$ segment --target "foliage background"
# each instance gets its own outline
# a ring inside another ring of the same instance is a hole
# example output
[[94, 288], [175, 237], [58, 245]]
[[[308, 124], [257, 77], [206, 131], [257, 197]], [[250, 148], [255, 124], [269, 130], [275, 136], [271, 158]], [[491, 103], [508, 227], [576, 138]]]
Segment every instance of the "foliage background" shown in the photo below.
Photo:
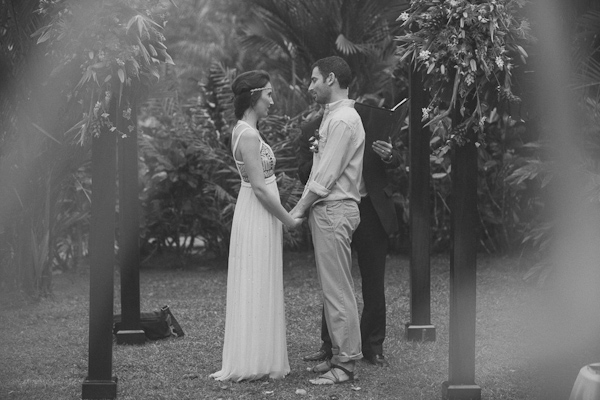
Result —
[[[351, 88], [351, 97], [391, 107], [407, 96], [408, 59], [402, 61], [396, 53], [399, 36], [406, 35], [400, 15], [409, 8], [408, 2], [335, 0], [271, 1], [266, 0], [176, 1], [177, 8], [169, 1], [102, 0], [91, 7], [104, 7], [104, 17], [129, 15], [118, 24], [95, 24], [83, 41], [67, 35], [58, 40], [69, 14], [63, 10], [71, 1], [1, 0], [0, 28], [2, 85], [0, 147], [0, 256], [0, 289], [17, 287], [35, 297], [50, 293], [52, 274], [77, 270], [87, 255], [90, 191], [89, 147], [82, 134], [97, 128], [110, 129], [117, 125], [101, 96], [110, 82], [114, 96], [122, 96], [116, 88], [138, 74], [140, 84], [132, 94], [141, 103], [136, 117], [139, 130], [139, 187], [142, 212], [140, 242], [146, 260], [162, 252], [174, 252], [181, 261], [198, 252], [215, 258], [226, 256], [232, 212], [239, 183], [229, 149], [229, 130], [233, 121], [228, 84], [237, 72], [260, 67], [271, 72], [276, 95], [275, 113], [260, 124], [262, 133], [274, 148], [278, 159], [277, 171], [283, 204], [291, 206], [302, 189], [295, 177], [295, 156], [299, 126], [317, 111], [306, 95], [308, 71], [313, 60], [333, 53], [346, 58], [356, 72]], [[548, 193], [553, 180], [552, 154], [544, 135], [546, 122], [533, 97], [538, 89], [532, 79], [518, 80], [522, 102], [507, 108], [483, 108], [486, 139], [479, 148], [478, 189], [480, 252], [531, 254], [540, 260], [552, 243], [553, 212]], [[579, 0], [563, 14], [573, 53], [571, 60], [575, 72], [570, 89], [576, 95], [582, 117], [576, 140], [585, 157], [577, 166], [588, 181], [589, 202], [598, 202], [598, 130], [600, 69], [598, 31], [600, 16], [595, 2]], [[431, 235], [434, 252], [447, 252], [450, 244], [450, 161], [443, 147], [453, 128], [447, 118], [431, 124], [431, 164]], [[406, 252], [408, 240], [408, 180], [404, 167], [392, 172], [395, 200], [400, 213], [401, 231], [392, 240], [394, 252]], [[311, 245], [306, 230], [285, 236], [286, 249], [303, 249]], [[524, 75], [533, 74], [540, 59], [535, 46], [524, 46], [530, 61], [517, 70]], [[392, 140], [408, 161], [407, 120]], [[100, 60], [100, 49], [115, 44], [104, 28], [124, 35], [122, 47], [117, 46]], [[150, 43], [158, 55], [146, 64], [143, 49], [152, 54]], [[148, 40], [136, 45], [136, 32]], [[156, 31], [150, 16], [165, 28]]]

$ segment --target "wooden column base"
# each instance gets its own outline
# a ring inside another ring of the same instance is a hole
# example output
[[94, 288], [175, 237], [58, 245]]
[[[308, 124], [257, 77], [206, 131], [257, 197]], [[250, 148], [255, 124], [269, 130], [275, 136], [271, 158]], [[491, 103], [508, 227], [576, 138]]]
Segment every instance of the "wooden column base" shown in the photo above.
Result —
[[407, 340], [414, 341], [436, 341], [436, 331], [434, 325], [413, 325], [408, 322], [405, 326], [406, 336]]
[[113, 377], [112, 380], [90, 380], [86, 378], [82, 386], [82, 399], [117, 399], [117, 377]]
[[117, 344], [121, 344], [134, 345], [143, 344], [146, 342], [146, 338], [145, 334], [143, 330], [119, 330], [116, 335], [116, 340]]
[[468, 385], [452, 384], [446, 381], [442, 385], [442, 400], [481, 400], [481, 388], [477, 385]]

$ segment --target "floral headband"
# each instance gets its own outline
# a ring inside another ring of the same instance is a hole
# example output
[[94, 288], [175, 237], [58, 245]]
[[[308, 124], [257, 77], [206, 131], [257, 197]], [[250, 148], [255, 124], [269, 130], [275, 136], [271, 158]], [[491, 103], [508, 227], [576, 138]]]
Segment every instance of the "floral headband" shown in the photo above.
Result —
[[251, 88], [250, 93], [253, 93], [257, 91], [261, 91], [263, 90], [270, 89], [270, 87], [264, 86], [264, 87], [252, 89]]
[[237, 98], [244, 95], [245, 93], [249, 93], [251, 94], [257, 91], [267, 90], [268, 89], [272, 89], [271, 87], [263, 86], [265, 87], [251, 89], [248, 91], [244, 91], [236, 95], [236, 94], [233, 95], [231, 99], [232, 99], [232, 101]]

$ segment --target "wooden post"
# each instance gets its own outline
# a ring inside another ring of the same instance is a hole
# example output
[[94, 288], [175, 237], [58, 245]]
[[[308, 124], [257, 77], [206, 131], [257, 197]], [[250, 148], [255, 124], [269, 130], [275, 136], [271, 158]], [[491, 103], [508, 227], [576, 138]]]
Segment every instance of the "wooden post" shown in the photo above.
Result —
[[90, 240], [90, 254], [91, 258], [90, 273], [90, 305], [89, 328], [89, 361], [88, 374], [82, 386], [82, 399], [115, 399], [117, 390], [117, 378], [112, 376], [112, 344], [114, 267], [115, 217], [116, 185], [116, 145], [115, 134], [104, 128], [99, 136], [92, 138], [92, 190]]
[[475, 384], [475, 344], [476, 322], [476, 289], [477, 213], [477, 151], [474, 132], [470, 129], [468, 133], [470, 141], [461, 146], [456, 146], [452, 155], [452, 212], [451, 221], [452, 247], [450, 263], [449, 355], [449, 380], [442, 384], [442, 399], [447, 400], [460, 399], [481, 400], [481, 388]]
[[[119, 110], [116, 117], [117, 129], [128, 136], [118, 138], [119, 204], [119, 247], [121, 282], [121, 328], [117, 333], [117, 344], [143, 344], [146, 340], [144, 332], [141, 328], [140, 320], [139, 249], [139, 222], [138, 171], [137, 130], [137, 104], [132, 100], [129, 112], [129, 119], [123, 117], [123, 111]], [[128, 88], [127, 93], [131, 92], [132, 88]], [[134, 100], [134, 95], [127, 96]], [[131, 125], [134, 130], [129, 130]]]
[[410, 244], [411, 248], [410, 257], [411, 319], [406, 325], [406, 335], [408, 340], [432, 341], [436, 340], [436, 331], [430, 320], [430, 186], [430, 159], [430, 136], [423, 131], [421, 122], [424, 93], [423, 94], [422, 74], [411, 69], [409, 73], [409, 95], [410, 99], [409, 130], [409, 170]]

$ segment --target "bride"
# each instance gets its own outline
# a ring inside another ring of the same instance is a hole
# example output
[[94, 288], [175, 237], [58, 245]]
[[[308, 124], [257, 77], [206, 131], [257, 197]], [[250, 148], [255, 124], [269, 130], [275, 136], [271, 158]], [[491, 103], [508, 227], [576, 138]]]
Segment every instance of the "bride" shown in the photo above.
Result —
[[238, 120], [232, 132], [232, 153], [242, 181], [234, 213], [231, 235], [228, 268], [225, 333], [221, 369], [209, 376], [221, 381], [230, 380], [236, 381], [269, 378], [282, 378], [290, 372], [287, 350], [283, 291], [282, 224], [291, 230], [301, 225], [302, 219], [292, 217], [281, 204], [274, 172], [276, 160], [270, 146], [263, 141], [257, 129], [258, 120], [267, 116], [269, 108], [273, 103], [272, 95], [273, 91], [268, 73], [260, 70], [241, 73], [232, 84], [235, 114]]

